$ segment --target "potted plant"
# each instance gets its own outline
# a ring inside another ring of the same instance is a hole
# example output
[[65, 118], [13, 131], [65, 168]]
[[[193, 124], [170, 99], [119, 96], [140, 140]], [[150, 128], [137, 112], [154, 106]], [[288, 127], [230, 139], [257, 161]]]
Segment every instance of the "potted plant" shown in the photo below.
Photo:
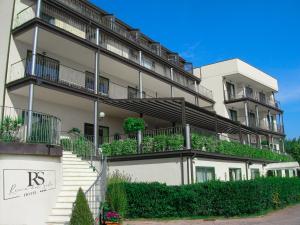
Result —
[[104, 216], [104, 220], [106, 225], [119, 225], [120, 223], [120, 216], [117, 212], [113, 211], [110, 211], [106, 212]]

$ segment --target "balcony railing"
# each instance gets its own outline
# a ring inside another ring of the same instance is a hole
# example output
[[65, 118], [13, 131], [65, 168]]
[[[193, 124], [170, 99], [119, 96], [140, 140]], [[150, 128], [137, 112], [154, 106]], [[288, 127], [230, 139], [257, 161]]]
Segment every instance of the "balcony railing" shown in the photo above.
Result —
[[[283, 133], [284, 132], [283, 127], [281, 124], [275, 124], [270, 123], [266, 120], [260, 120], [258, 124], [257, 125], [256, 119], [254, 119], [248, 118], [249, 123], [248, 126], [252, 128], [262, 129], [265, 130], [274, 132]], [[245, 116], [238, 116], [236, 122], [242, 123], [241, 124], [246, 126], [247, 125], [246, 118]], [[262, 117], [261, 119], [263, 119]]]
[[249, 94], [239, 93], [240, 94], [225, 91], [225, 101], [229, 101], [242, 99], [245, 98], [249, 98], [272, 107], [279, 108], [280, 108], [280, 102], [269, 97], [260, 97], [259, 93], [255, 92], [251, 93], [253, 94]]
[[[58, 61], [48, 58], [44, 56], [38, 55], [36, 58], [36, 74], [34, 77], [65, 85], [65, 86], [75, 88], [79, 90], [83, 90], [87, 92], [94, 93], [94, 75], [88, 72], [75, 69], [60, 63]], [[137, 84], [130, 83], [126, 81], [119, 81], [119, 83], [109, 79], [105, 78], [106, 77], [112, 78], [113, 75], [102, 72], [101, 71], [98, 86], [98, 94], [102, 96], [107, 97], [114, 99], [123, 99], [140, 98], [140, 93]], [[31, 57], [12, 64], [10, 70], [7, 82], [8, 83], [30, 76], [31, 76]], [[169, 96], [162, 96], [158, 93], [152, 91], [148, 89], [144, 89], [142, 93], [143, 98], [148, 98], [171, 97]]]
[[3, 106], [0, 106], [1, 113], [3, 112], [2, 120], [0, 120], [0, 142], [5, 142], [38, 143], [53, 145], [59, 145], [60, 143], [61, 120], [54, 116], [38, 112], [32, 112], [32, 127], [30, 135], [27, 128], [29, 115], [30, 115], [28, 110], [21, 109]]
[[[42, 3], [41, 19], [50, 24], [66, 31], [78, 37], [94, 43], [96, 42], [96, 27], [67, 13], [61, 9], [52, 6], [45, 3]], [[130, 47], [113, 37], [103, 33], [101, 33], [100, 42], [100, 46], [124, 58], [139, 64], [138, 55], [138, 50]], [[213, 92], [200, 85], [196, 90], [194, 83], [194, 79], [174, 70], [175, 73], [173, 81], [210, 99], [213, 99], [212, 93]], [[143, 55], [141, 66], [153, 71], [171, 80], [170, 69], [162, 63], [160, 63], [145, 55]], [[107, 18], [102, 18], [100, 22], [107, 27], [127, 38], [136, 41], [136, 36], [131, 32], [125, 30], [120, 26]], [[15, 18], [14, 27], [19, 26], [28, 21], [34, 18], [35, 5], [33, 5], [19, 12]], [[71, 0], [67, 0], [66, 2], [71, 2], [72, 8], [79, 10], [79, 8], [75, 6], [79, 1]], [[157, 46], [153, 45], [147, 45], [149, 49], [152, 49], [152, 52], [157, 52]], [[99, 22], [99, 15], [95, 14], [91, 14], [92, 17]], [[159, 55], [166, 56], [165, 55], [160, 52]], [[145, 42], [143, 45], [145, 48]], [[64, 2], [64, 0], [59, 1]]]

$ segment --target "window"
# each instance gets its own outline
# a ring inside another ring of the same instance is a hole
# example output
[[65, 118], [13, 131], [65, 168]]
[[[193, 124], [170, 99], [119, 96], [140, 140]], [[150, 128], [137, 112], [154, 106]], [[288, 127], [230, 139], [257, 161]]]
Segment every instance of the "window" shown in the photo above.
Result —
[[269, 114], [267, 117], [269, 130], [273, 130], [272, 131], [274, 130], [274, 125], [273, 120], [274, 122], [274, 116], [273, 115], [269, 116]]
[[214, 167], [196, 167], [196, 181], [200, 183], [206, 182], [212, 180], [216, 179], [215, 178], [215, 171]]
[[266, 103], [266, 97], [264, 93], [260, 92], [259, 93], [259, 101], [263, 103]]
[[251, 169], [251, 179], [255, 179], [260, 177], [260, 173], [259, 169]]
[[276, 170], [276, 176], [278, 177], [282, 177], [282, 170]]
[[[129, 87], [128, 88], [128, 99], [139, 98], [139, 90], [137, 88]], [[145, 97], [145, 93], [143, 90], [143, 98]]]
[[[102, 94], [108, 95], [109, 91], [109, 79], [101, 76], [99, 76], [98, 81], [98, 92]], [[87, 71], [86, 73], [85, 82], [85, 88], [86, 88], [90, 90], [94, 90], [95, 77], [93, 73]]]
[[[99, 126], [98, 135], [98, 144], [100, 145], [109, 141], [109, 127], [101, 126]], [[85, 136], [88, 140], [93, 141], [94, 139], [94, 125], [92, 124], [85, 123], [84, 126], [84, 134]]]
[[253, 89], [249, 87], [246, 87], [246, 97], [253, 98]]
[[290, 177], [290, 170], [286, 169], [285, 172], [285, 177]]
[[251, 112], [250, 111], [248, 115], [249, 117], [249, 126], [252, 127], [256, 127], [256, 123], [255, 114]]
[[226, 81], [227, 96], [228, 100], [236, 99], [235, 98], [235, 88], [234, 84], [227, 82]]
[[239, 168], [230, 168], [229, 171], [229, 175], [230, 181], [237, 181], [242, 179], [241, 169]]
[[[35, 74], [38, 78], [39, 77], [53, 81], [58, 81], [59, 77], [59, 61], [53, 59], [41, 54], [37, 54], [36, 61]], [[32, 60], [32, 52], [30, 51], [27, 52], [26, 64], [25, 75], [33, 75], [31, 74]]]
[[230, 115], [230, 119], [234, 121], [237, 121], [237, 111], [235, 110], [230, 109], [229, 111]]

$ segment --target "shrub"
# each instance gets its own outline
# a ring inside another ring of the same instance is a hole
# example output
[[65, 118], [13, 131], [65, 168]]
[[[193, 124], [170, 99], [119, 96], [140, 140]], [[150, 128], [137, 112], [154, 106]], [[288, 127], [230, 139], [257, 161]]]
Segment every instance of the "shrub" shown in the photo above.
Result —
[[80, 188], [77, 194], [76, 200], [72, 212], [70, 223], [70, 225], [92, 225], [94, 224], [94, 220], [87, 201], [83, 192], [81, 188]]
[[123, 124], [123, 128], [126, 134], [127, 133], [131, 133], [136, 132], [140, 130], [143, 131], [145, 128], [145, 123], [143, 119], [141, 118], [136, 118], [130, 117], [126, 119], [125, 120]]
[[183, 148], [184, 143], [184, 139], [182, 135], [171, 135], [167, 137], [167, 145], [169, 150], [182, 150]]
[[[253, 180], [245, 181], [227, 182], [213, 181], [205, 183], [179, 186], [168, 186], [164, 184], [156, 183], [131, 183], [125, 182], [123, 187], [125, 188], [128, 206], [126, 216], [128, 218], [151, 218], [174, 217], [209, 216], [237, 216], [254, 214], [274, 208], [281, 208], [290, 204], [296, 203], [300, 201], [300, 178], [272, 178], [261, 178]], [[113, 196], [111, 183], [108, 187], [108, 195]]]
[[20, 128], [23, 124], [23, 120], [19, 117], [15, 118], [9, 117], [11, 116], [6, 116], [0, 124], [0, 141], [9, 142], [13, 142], [18, 140], [18, 133]]
[[127, 207], [127, 199], [125, 187], [125, 182], [130, 182], [131, 178], [128, 176], [119, 172], [120, 171], [115, 171], [110, 177], [108, 183], [108, 189], [106, 198], [110, 208], [112, 210], [119, 213], [122, 217], [124, 217], [126, 213]]

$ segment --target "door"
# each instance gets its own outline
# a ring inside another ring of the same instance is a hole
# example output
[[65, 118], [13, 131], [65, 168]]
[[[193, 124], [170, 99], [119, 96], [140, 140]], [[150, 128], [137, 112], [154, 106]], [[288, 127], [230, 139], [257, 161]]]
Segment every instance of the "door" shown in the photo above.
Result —
[[227, 82], [226, 81], [227, 96], [227, 100], [230, 100], [235, 99], [235, 88], [234, 84]]
[[248, 116], [249, 116], [249, 126], [252, 127], [256, 127], [256, 125], [255, 114], [251, 112], [250, 112]]
[[[99, 126], [98, 133], [98, 144], [100, 145], [109, 141], [109, 127], [101, 126]], [[93, 141], [94, 139], [94, 125], [92, 124], [85, 123], [84, 126], [84, 135], [88, 140]]]

